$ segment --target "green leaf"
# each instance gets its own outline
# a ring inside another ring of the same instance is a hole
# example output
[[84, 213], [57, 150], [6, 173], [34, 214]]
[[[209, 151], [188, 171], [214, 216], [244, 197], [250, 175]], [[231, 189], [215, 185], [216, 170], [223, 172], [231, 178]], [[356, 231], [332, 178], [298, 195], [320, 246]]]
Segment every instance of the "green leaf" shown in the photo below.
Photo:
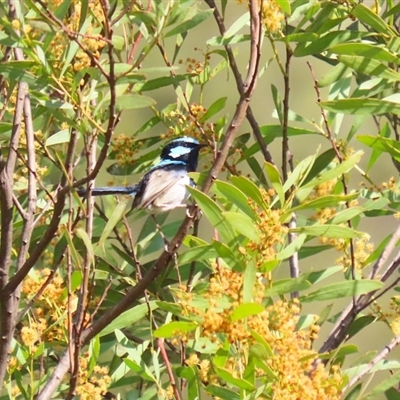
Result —
[[312, 41], [307, 45], [304, 43], [299, 43], [294, 52], [295, 57], [302, 57], [315, 54], [320, 53], [326, 50], [335, 45], [346, 42], [362, 38], [370, 34], [367, 32], [360, 32], [349, 30], [345, 30], [343, 31], [339, 31], [329, 32], [325, 34], [318, 39]]
[[258, 186], [251, 181], [247, 178], [243, 176], [233, 176], [230, 178], [234, 185], [240, 189], [248, 198], [254, 201], [261, 209], [266, 210], [269, 208], [265, 203], [262, 195]]
[[198, 205], [201, 209], [205, 216], [208, 220], [220, 233], [229, 243], [237, 235], [235, 234], [223, 215], [223, 210], [210, 198], [199, 190], [195, 188], [187, 187], [187, 189]]
[[177, 26], [173, 28], [164, 35], [165, 38], [176, 35], [185, 33], [185, 34], [191, 29], [198, 25], [208, 18], [213, 12], [213, 9], [208, 9], [210, 10], [201, 11], [197, 13], [190, 19], [185, 21]]
[[369, 59], [379, 60], [385, 62], [389, 62], [393, 63], [400, 64], [399, 58], [395, 55], [389, 52], [387, 49], [370, 44], [366, 43], [344, 43], [331, 47], [330, 51], [337, 54], [346, 55], [357, 55], [362, 56]]
[[384, 137], [379, 136], [363, 135], [358, 135], [357, 138], [360, 142], [370, 147], [375, 150], [382, 152], [389, 153], [393, 157], [400, 160], [400, 144], [398, 141]]
[[275, 190], [279, 198], [281, 204], [284, 204], [285, 200], [285, 196], [283, 188], [282, 182], [279, 171], [278, 170], [275, 165], [274, 165], [267, 162], [265, 164], [266, 171], [269, 178], [273, 187]]
[[378, 290], [384, 286], [384, 283], [374, 280], [353, 280], [351, 281], [347, 281], [335, 283], [324, 287], [301, 297], [301, 300], [305, 302], [320, 301], [330, 300], [335, 299], [346, 297], [351, 297], [356, 296]]
[[231, 212], [224, 212], [222, 214], [227, 222], [239, 233], [248, 238], [256, 243], [260, 243], [260, 233], [257, 229], [255, 225], [253, 220], [246, 215], [241, 213]]
[[346, 332], [348, 336], [346, 337], [350, 338], [352, 337], [362, 330], [367, 326], [376, 321], [378, 319], [374, 316], [370, 315], [363, 315], [365, 316], [360, 316], [353, 321]]
[[188, 250], [179, 256], [179, 265], [184, 264], [195, 261], [214, 259], [218, 257], [218, 253], [212, 245], [205, 245], [203, 246], [198, 246]]
[[383, 64], [379, 60], [371, 59], [361, 56], [340, 55], [338, 58], [340, 62], [349, 67], [361, 73], [366, 75], [377, 76], [383, 79], [391, 80], [396, 81], [400, 80], [400, 73], [399, 73]]
[[282, 295], [288, 293], [296, 292], [308, 289], [312, 285], [308, 280], [307, 282], [306, 276], [301, 276], [298, 278], [293, 278], [285, 279], [273, 282], [272, 287], [266, 289], [265, 294], [266, 297], [271, 297], [277, 295]]
[[243, 379], [237, 378], [234, 377], [230, 371], [217, 367], [215, 367], [215, 371], [220, 378], [225, 382], [238, 388], [247, 391], [252, 392], [256, 389], [255, 388], [251, 383]]
[[241, 14], [239, 18], [235, 21], [233, 23], [226, 31], [224, 35], [227, 38], [231, 37], [235, 35], [244, 27], [249, 23], [250, 17], [250, 13], [248, 12], [243, 12], [245, 13]]
[[235, 205], [249, 217], [253, 219], [253, 220], [257, 219], [257, 216], [253, 209], [249, 206], [248, 201], [248, 197], [239, 189], [235, 186], [228, 182], [220, 181], [221, 180], [216, 180], [213, 185], [211, 191], [213, 192], [217, 192], [221, 193], [224, 197]]
[[392, 29], [389, 25], [387, 25], [383, 19], [369, 8], [363, 4], [358, 4], [352, 9], [352, 14], [358, 19], [367, 25], [371, 27], [377, 32], [383, 33], [384, 35], [393, 36], [397, 35]]
[[354, 193], [347, 195], [327, 195], [308, 201], [306, 201], [300, 205], [295, 207], [290, 210], [290, 212], [294, 212], [305, 209], [319, 209], [329, 207], [336, 207], [341, 203], [343, 204], [354, 199], [358, 198], [359, 193]]
[[[290, 34], [282, 38], [283, 41], [288, 43], [293, 42], [309, 42], [318, 39], [319, 37], [320, 36], [315, 33], [309, 32], [303, 32], [299, 33], [296, 33]], [[280, 39], [275, 39], [278, 40]]]
[[226, 37], [225, 35], [224, 37], [220, 36], [213, 37], [207, 40], [206, 43], [209, 46], [222, 46], [250, 41], [251, 39], [251, 35], [247, 34], [237, 34], [237, 35]]
[[92, 243], [87, 233], [84, 229], [80, 228], [76, 228], [75, 231], [76, 235], [81, 238], [85, 246], [91, 264], [93, 265], [95, 264], [94, 251]]
[[[306, 179], [313, 167], [315, 160], [316, 156], [312, 155], [300, 161], [288, 178], [284, 185], [284, 191], [286, 192], [291, 189], [293, 186], [296, 192], [296, 188], [300, 187]], [[307, 188], [307, 185], [303, 186]]]
[[264, 306], [258, 303], [242, 303], [234, 309], [231, 315], [231, 320], [234, 321], [247, 318], [249, 316], [260, 314], [261, 312], [265, 310]]
[[241, 398], [238, 393], [223, 387], [214, 385], [209, 385], [204, 387], [204, 390], [211, 395], [219, 398], [222, 400], [241, 400]]
[[312, 166], [304, 181], [305, 185], [307, 183], [318, 175], [325, 169], [328, 167], [331, 162], [335, 159], [336, 155], [335, 150], [331, 148], [330, 148], [317, 157], [312, 165]]
[[279, 2], [277, 3], [285, 15], [289, 16], [291, 15], [291, 8], [289, 0], [279, 0]]
[[289, 258], [301, 249], [307, 237], [307, 235], [305, 235], [301, 234], [296, 237], [296, 239], [287, 246], [277, 254], [276, 253], [275, 259], [278, 260], [285, 260]]
[[394, 387], [392, 387], [385, 391], [385, 394], [386, 400], [400, 400], [400, 392]]
[[253, 293], [254, 287], [257, 277], [257, 268], [255, 264], [254, 260], [250, 260], [249, 262], [248, 260], [243, 276], [243, 302], [248, 303], [252, 301], [253, 297]]
[[324, 87], [329, 86], [338, 81], [344, 78], [351, 76], [352, 72], [351, 69], [344, 65], [344, 64], [339, 63], [336, 65], [325, 74], [318, 82], [318, 87]]
[[266, 355], [265, 359], [268, 358], [273, 357], [274, 355], [274, 353], [272, 349], [268, 343], [264, 338], [264, 337], [255, 331], [254, 330], [250, 330], [250, 332], [252, 336], [256, 341], [257, 343], [261, 344], [264, 349], [265, 353], [266, 351]]
[[301, 249], [299, 249], [298, 255], [299, 259], [303, 259], [314, 255], [327, 250], [331, 249], [332, 247], [328, 245], [325, 245], [321, 246], [302, 246]]
[[104, 244], [110, 235], [116, 225], [121, 219], [126, 207], [128, 201], [129, 200], [125, 199], [118, 203], [109, 219], [97, 244], [95, 250], [99, 249], [103, 250], [103, 248]]
[[330, 222], [333, 224], [340, 224], [349, 221], [363, 213], [365, 209], [361, 207], [356, 206], [354, 207], [347, 208], [341, 211], [336, 214], [335, 215]]
[[[362, 151], [358, 151], [358, 152], [354, 154], [347, 159], [340, 163], [335, 167], [322, 174], [322, 175], [306, 183], [301, 189], [307, 188], [313, 188], [321, 184], [334, 179], [350, 171], [354, 166], [354, 165], [358, 163], [363, 153]], [[299, 190], [297, 196], [301, 201], [305, 200], [301, 197], [301, 190]]]
[[226, 103], [227, 97], [222, 97], [214, 102], [207, 110], [205, 114], [200, 118], [199, 123], [203, 123], [207, 121], [216, 114], [224, 108]]
[[271, 84], [271, 90], [276, 112], [281, 123], [282, 125], [283, 119], [283, 108], [281, 99], [279, 95], [279, 92], [277, 88], [274, 84]]
[[64, 129], [50, 136], [45, 142], [45, 146], [50, 146], [65, 143], [69, 143], [71, 135], [70, 134], [70, 130], [68, 129]]
[[333, 354], [333, 358], [339, 358], [339, 359], [345, 356], [350, 354], [354, 354], [359, 352], [359, 348], [356, 345], [352, 344], [342, 345], [336, 352], [336, 350], [331, 353], [332, 356]]
[[333, 267], [329, 267], [325, 269], [319, 271], [315, 271], [305, 274], [306, 278], [310, 283], [315, 284], [322, 281], [323, 280], [340, 271], [344, 271], [342, 266], [335, 266]]
[[362, 400], [374, 400], [380, 397], [378, 396], [391, 388], [397, 385], [398, 385], [400, 378], [400, 372], [395, 372], [397, 373], [392, 374], [389, 378], [382, 381], [374, 387], [374, 389], [366, 396], [362, 397]]
[[130, 309], [124, 312], [116, 318], [100, 332], [100, 336], [104, 336], [109, 334], [113, 332], [117, 329], [122, 329], [131, 326], [138, 321], [145, 317], [150, 311], [155, 311], [158, 307], [156, 301], [150, 301], [149, 304], [141, 304]]
[[155, 330], [153, 333], [155, 337], [164, 338], [168, 338], [176, 336], [177, 332], [182, 333], [186, 333], [194, 330], [197, 328], [197, 324], [190, 322], [177, 321], [173, 321], [162, 326]]
[[156, 377], [152, 374], [151, 370], [145, 365], [141, 365], [134, 361], [128, 358], [123, 358], [123, 361], [126, 366], [137, 376], [137, 375], [141, 377], [143, 379], [150, 381], [154, 383], [158, 381], [157, 380]]
[[315, 225], [293, 228], [290, 230], [293, 232], [306, 234], [310, 236], [314, 236], [318, 237], [321, 236], [329, 238], [336, 238], [347, 239], [356, 237], [362, 235], [362, 233], [356, 231], [346, 226], [336, 225], [330, 224], [320, 225], [316, 224]]
[[389, 113], [393, 113], [400, 116], [400, 104], [394, 102], [372, 98], [352, 98], [348, 99], [344, 99], [322, 102], [318, 103], [324, 109], [338, 113], [351, 114], [362, 115], [360, 114], [379, 115]]
[[218, 350], [213, 358], [213, 364], [217, 367], [223, 367], [226, 363], [230, 354], [229, 349], [230, 351], [230, 343], [228, 339], [227, 339], [222, 343], [222, 347], [219, 347]]
[[391, 233], [390, 235], [386, 236], [382, 241], [376, 248], [369, 256], [364, 262], [364, 265], [367, 265], [377, 260], [382, 255], [385, 248], [391, 239], [392, 237]]
[[132, 109], [136, 109], [150, 107], [156, 104], [155, 100], [149, 97], [144, 96], [137, 94], [131, 93], [133, 94], [124, 94], [117, 97], [116, 104], [116, 108], [119, 112], [121, 110]]
[[[155, 90], [164, 87], [172, 85], [173, 86], [177, 85], [180, 82], [187, 79], [187, 75], [175, 75], [169, 76], [161, 77], [137, 83], [134, 85], [133, 92], [141, 92]], [[134, 107], [137, 108], [139, 107]]]
[[224, 260], [227, 264], [231, 266], [231, 268], [237, 271], [242, 271], [245, 269], [245, 265], [241, 257], [239, 257], [237, 253], [232, 251], [231, 248], [233, 246], [229, 246], [216, 240], [213, 240], [213, 246], [216, 250], [218, 254], [218, 256]]

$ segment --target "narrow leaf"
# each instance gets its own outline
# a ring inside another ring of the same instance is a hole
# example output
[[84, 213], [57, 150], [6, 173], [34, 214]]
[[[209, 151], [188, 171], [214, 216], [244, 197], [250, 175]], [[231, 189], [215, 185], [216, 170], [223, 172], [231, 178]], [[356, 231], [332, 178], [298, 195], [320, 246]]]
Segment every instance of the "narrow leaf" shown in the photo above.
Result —
[[133, 109], [144, 108], [152, 106], [156, 104], [155, 100], [149, 97], [144, 96], [137, 94], [131, 93], [133, 94], [124, 94], [117, 97], [116, 108], [118, 111], [128, 109]]
[[126, 199], [118, 203], [112, 214], [109, 219], [104, 229], [99, 241], [96, 246], [96, 249], [103, 249], [104, 244], [110, 235], [112, 231], [116, 225], [121, 219], [126, 207], [128, 200]]
[[150, 301], [149, 304], [141, 304], [130, 309], [124, 312], [116, 318], [100, 332], [100, 336], [104, 336], [115, 331], [117, 329], [122, 329], [131, 326], [138, 321], [145, 317], [150, 311], [155, 311], [158, 307], [156, 301]]
[[330, 300], [335, 299], [346, 297], [351, 297], [356, 296], [380, 289], [384, 284], [381, 282], [374, 280], [353, 280], [351, 281], [347, 281], [335, 283], [324, 287], [313, 292], [307, 295], [302, 296], [301, 300], [305, 302], [320, 301]]
[[318, 104], [324, 109], [338, 113], [351, 114], [356, 114], [360, 115], [362, 114], [379, 115], [387, 113], [393, 113], [400, 116], [400, 104], [393, 102], [384, 100], [380, 100], [375, 98], [352, 98], [348, 99], [344, 99], [322, 102]]
[[315, 224], [316, 225], [294, 228], [290, 230], [293, 232], [302, 233], [306, 234], [310, 236], [321, 236], [329, 238], [337, 238], [348, 239], [363, 235], [361, 233], [354, 230], [346, 226], [327, 224], [323, 225], [319, 225]]
[[210, 10], [201, 11], [197, 13], [190, 19], [184, 22], [173, 28], [165, 34], [165, 38], [172, 36], [175, 36], [179, 34], [186, 33], [191, 29], [198, 25], [208, 18], [213, 12], [214, 10], [212, 9], [208, 9]]
[[285, 200], [285, 197], [282, 182], [279, 171], [278, 170], [275, 165], [274, 165], [267, 162], [265, 164], [266, 171], [269, 178], [273, 187], [275, 190], [279, 198], [281, 204], [284, 204]]
[[235, 308], [231, 315], [231, 321], [235, 321], [246, 318], [249, 316], [260, 314], [265, 309], [264, 306], [258, 303], [245, 303], [241, 304]]
[[208, 220], [220, 233], [225, 239], [229, 242], [236, 236], [228, 223], [223, 215], [223, 210], [210, 198], [199, 190], [194, 188], [188, 187], [188, 190], [199, 206]]
[[253, 220], [246, 215], [241, 213], [229, 212], [224, 212], [223, 215], [227, 222], [239, 233], [248, 238], [258, 244], [260, 240], [260, 234], [255, 225]]
[[186, 333], [194, 330], [197, 328], [197, 324], [190, 322], [177, 321], [173, 321], [162, 326], [157, 329], [153, 333], [155, 337], [164, 338], [168, 338], [173, 337], [177, 335], [177, 333]]
[[226, 103], [227, 97], [222, 97], [214, 102], [207, 110], [205, 114], [200, 118], [199, 122], [203, 123], [210, 119], [212, 117], [224, 108]]
[[301, 291], [307, 289], [311, 286], [311, 282], [307, 281], [305, 276], [298, 277], [300, 278], [295, 278], [285, 279], [273, 282], [273, 286], [265, 290], [265, 297], [269, 297], [277, 295], [282, 295], [288, 293]]

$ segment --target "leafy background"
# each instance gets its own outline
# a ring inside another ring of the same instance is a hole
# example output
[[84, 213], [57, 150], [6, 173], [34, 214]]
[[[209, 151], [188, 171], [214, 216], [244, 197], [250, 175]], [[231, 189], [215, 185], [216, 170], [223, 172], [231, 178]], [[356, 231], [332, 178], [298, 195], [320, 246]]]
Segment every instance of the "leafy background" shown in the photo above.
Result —
[[[3, 13], [0, 35], [1, 139], [0, 376], [4, 379], [3, 398], [27, 399], [72, 398], [90, 399], [113, 398], [129, 399], [217, 397], [231, 399], [398, 398], [399, 301], [397, 295], [398, 243], [398, 124], [399, 6], [392, 1], [251, 1], [248, 5], [229, 1], [117, 1], [9, 1], [1, 4]], [[193, 178], [199, 185], [190, 191], [202, 214], [192, 205], [190, 219], [178, 210], [154, 220], [142, 211], [129, 212], [130, 198], [80, 199], [75, 190], [83, 185], [132, 184], [151, 166], [167, 140], [184, 135], [194, 136], [209, 145]]]

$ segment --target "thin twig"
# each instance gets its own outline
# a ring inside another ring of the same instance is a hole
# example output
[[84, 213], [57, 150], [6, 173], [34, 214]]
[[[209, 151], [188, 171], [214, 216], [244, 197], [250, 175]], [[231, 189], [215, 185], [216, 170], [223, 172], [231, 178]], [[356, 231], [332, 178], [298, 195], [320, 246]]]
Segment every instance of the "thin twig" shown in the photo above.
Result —
[[161, 354], [162, 357], [165, 364], [168, 375], [170, 381], [170, 385], [172, 386], [174, 394], [175, 399], [177, 400], [181, 400], [180, 394], [177, 387], [175, 379], [169, 359], [165, 348], [164, 343], [162, 338], [158, 338], [158, 346], [160, 350]]
[[375, 263], [370, 274], [369, 279], [374, 279], [377, 275], [384, 264], [385, 263], [397, 244], [397, 243], [400, 239], [400, 225], [399, 225], [393, 235], [392, 235], [390, 240], [383, 250], [379, 257]]
[[400, 344], [400, 335], [398, 335], [375, 356], [365, 367], [364, 369], [351, 379], [343, 389], [343, 393], [358, 382], [367, 374], [371, 371], [373, 367], [377, 365], [381, 360], [384, 360], [391, 351]]

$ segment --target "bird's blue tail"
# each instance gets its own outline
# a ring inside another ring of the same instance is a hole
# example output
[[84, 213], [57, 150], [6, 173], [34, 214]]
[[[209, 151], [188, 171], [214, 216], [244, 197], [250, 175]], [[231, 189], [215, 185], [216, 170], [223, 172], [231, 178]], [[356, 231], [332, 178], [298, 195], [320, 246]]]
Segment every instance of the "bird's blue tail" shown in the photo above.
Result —
[[[91, 192], [93, 196], [112, 195], [135, 195], [137, 191], [137, 186], [135, 185], [131, 185], [133, 186], [126, 186], [104, 187], [99, 187], [93, 188]], [[77, 192], [80, 197], [86, 197], [88, 192], [88, 190], [82, 187], [77, 189]]]

